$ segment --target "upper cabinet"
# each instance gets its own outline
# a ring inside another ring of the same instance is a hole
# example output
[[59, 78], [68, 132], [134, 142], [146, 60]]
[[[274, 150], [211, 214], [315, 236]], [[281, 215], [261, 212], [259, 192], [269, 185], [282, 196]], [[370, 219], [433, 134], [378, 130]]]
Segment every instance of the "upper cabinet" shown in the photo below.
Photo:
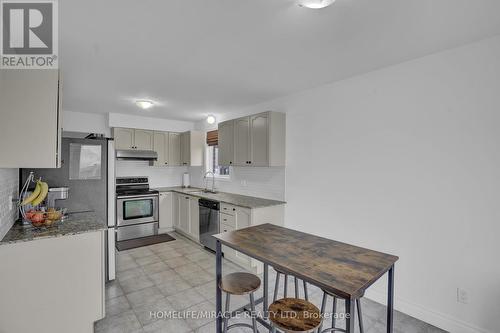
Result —
[[135, 129], [134, 134], [134, 138], [135, 148], [133, 149], [142, 150], [153, 150], [154, 132], [149, 130]]
[[286, 114], [270, 111], [254, 115], [240, 118], [225, 122], [219, 124], [219, 165], [226, 165], [267, 167], [276, 166], [285, 166], [286, 162]]
[[205, 138], [206, 134], [203, 132], [195, 131], [183, 132], [180, 137], [181, 155], [181, 165], [186, 166], [202, 166], [203, 164], [205, 144]]
[[234, 120], [223, 122], [218, 125], [218, 155], [219, 165], [234, 165]]
[[169, 165], [173, 166], [177, 166], [181, 165], [181, 142], [180, 140], [181, 134], [179, 133], [168, 132], [169, 140], [168, 157], [168, 161]]
[[159, 132], [155, 131], [154, 134], [153, 146], [153, 150], [157, 152], [158, 156], [157, 161], [153, 162], [155, 166], [160, 166], [169, 165], [168, 161], [169, 151], [168, 152], [169, 144], [169, 133], [167, 132]]
[[61, 114], [61, 84], [58, 70], [46, 69], [17, 70], [6, 69], [0, 71], [0, 108], [3, 121], [0, 121], [0, 168], [60, 168], [62, 123]]
[[115, 145], [116, 149], [133, 150], [153, 150], [154, 135], [154, 131], [148, 130], [137, 129], [123, 128], [113, 128], [113, 136], [115, 141]]

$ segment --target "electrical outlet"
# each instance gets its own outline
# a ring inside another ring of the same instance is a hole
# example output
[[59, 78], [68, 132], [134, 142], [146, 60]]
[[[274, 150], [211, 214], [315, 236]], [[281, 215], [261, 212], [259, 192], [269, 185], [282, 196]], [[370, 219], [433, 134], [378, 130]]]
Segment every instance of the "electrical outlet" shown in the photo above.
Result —
[[8, 204], [9, 210], [12, 210], [13, 208], [13, 197], [11, 194], [8, 198]]
[[468, 304], [469, 299], [468, 292], [465, 290], [461, 288], [457, 288], [457, 302], [460, 303], [464, 304]]
[[241, 180], [241, 186], [246, 187], [247, 185], [247, 181], [245, 180]]

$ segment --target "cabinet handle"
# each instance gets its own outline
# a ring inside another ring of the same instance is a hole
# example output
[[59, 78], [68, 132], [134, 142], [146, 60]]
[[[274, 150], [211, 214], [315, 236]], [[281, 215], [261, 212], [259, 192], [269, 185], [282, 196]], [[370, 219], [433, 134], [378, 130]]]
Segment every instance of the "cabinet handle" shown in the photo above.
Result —
[[234, 211], [237, 209], [233, 208], [233, 212]]
[[169, 162], [165, 162], [166, 166], [168, 163]]
[[225, 221], [227, 221], [227, 219], [222, 219]]
[[230, 161], [229, 164], [232, 164], [232, 161]]

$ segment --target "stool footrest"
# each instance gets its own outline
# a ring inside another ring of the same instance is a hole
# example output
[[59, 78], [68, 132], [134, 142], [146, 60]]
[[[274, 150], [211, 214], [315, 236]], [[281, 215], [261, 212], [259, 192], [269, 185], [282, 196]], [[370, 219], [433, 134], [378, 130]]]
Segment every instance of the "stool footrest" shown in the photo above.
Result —
[[[250, 328], [253, 329], [253, 326], [251, 324], [243, 323], [234, 323], [236, 324], [232, 324], [227, 327], [227, 331], [228, 331], [233, 328], [242, 327]], [[258, 331], [257, 331], [257, 332], [261, 333]]]

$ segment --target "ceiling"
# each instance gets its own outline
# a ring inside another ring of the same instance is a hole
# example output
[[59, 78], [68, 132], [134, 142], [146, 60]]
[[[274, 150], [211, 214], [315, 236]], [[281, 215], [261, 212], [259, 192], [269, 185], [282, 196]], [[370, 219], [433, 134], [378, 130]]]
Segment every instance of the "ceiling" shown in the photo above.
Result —
[[[330, 7], [318, 11], [298, 7], [294, 0], [66, 0], [59, 2], [60, 30], [60, 55], [64, 84], [63, 110], [96, 113], [114, 112], [193, 121], [203, 119], [209, 113], [220, 115], [242, 107], [266, 101], [298, 91], [349, 77], [498, 34], [500, 34], [500, 0], [339, 0]], [[147, 97], [158, 102], [155, 107], [147, 111], [139, 110], [132, 101]]]

